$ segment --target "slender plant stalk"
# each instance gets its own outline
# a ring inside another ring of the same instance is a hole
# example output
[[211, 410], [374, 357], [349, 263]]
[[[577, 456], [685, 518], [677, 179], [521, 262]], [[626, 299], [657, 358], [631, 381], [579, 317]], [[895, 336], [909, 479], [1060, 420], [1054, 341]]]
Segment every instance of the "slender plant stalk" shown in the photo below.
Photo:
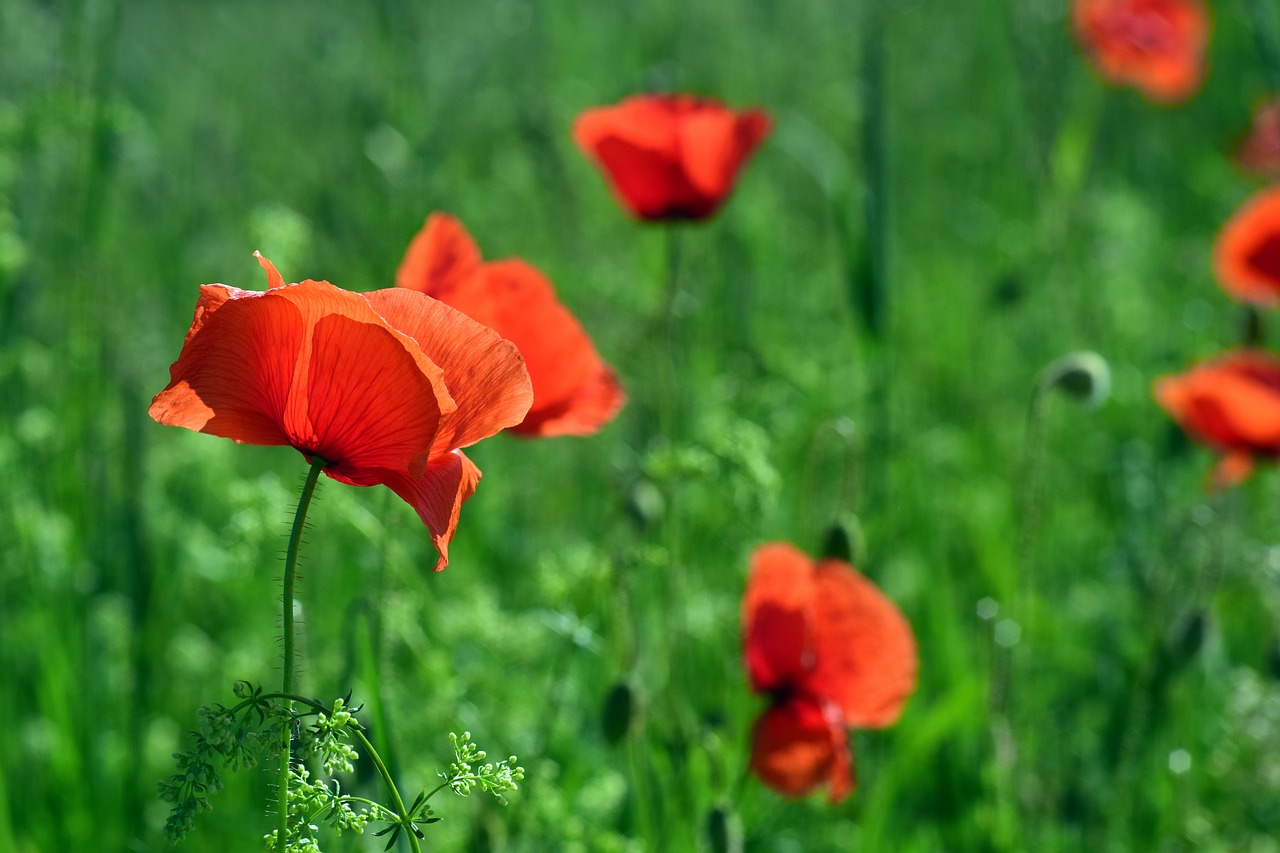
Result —
[[[282, 693], [288, 695], [294, 693], [295, 655], [294, 616], [294, 592], [297, 563], [302, 532], [305, 526], [306, 516], [321, 471], [327, 462], [314, 456], [301, 493], [290, 532], [283, 576], [282, 608], [283, 659]], [[282, 740], [278, 789], [278, 820], [277, 853], [285, 853], [288, 832], [288, 782], [291, 760], [292, 722], [285, 729]], [[293, 699], [285, 699], [288, 712], [294, 711]]]

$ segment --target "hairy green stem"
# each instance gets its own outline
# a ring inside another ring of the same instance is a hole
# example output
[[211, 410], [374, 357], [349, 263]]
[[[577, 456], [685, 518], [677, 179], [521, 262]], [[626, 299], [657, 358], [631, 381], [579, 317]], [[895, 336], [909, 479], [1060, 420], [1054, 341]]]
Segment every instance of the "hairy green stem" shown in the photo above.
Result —
[[[294, 614], [294, 592], [297, 563], [302, 532], [305, 526], [306, 516], [321, 471], [327, 462], [319, 457], [313, 457], [300, 497], [291, 528], [284, 566], [282, 598], [283, 667], [282, 694], [293, 694], [295, 669]], [[288, 833], [288, 784], [291, 760], [292, 721], [285, 728], [282, 740], [278, 788], [278, 829], [276, 849], [280, 853], [285, 852]], [[286, 707], [292, 713], [294, 706], [293, 699], [286, 699]]]

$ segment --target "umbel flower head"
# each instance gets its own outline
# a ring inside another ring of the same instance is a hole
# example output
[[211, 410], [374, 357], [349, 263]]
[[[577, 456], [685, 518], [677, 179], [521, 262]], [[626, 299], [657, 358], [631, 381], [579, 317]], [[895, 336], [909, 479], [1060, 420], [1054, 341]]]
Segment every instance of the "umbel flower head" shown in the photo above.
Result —
[[479, 249], [458, 220], [444, 213], [433, 213], [411, 243], [397, 273], [397, 286], [419, 291], [461, 311], [514, 343], [524, 357], [533, 385], [533, 402], [524, 420], [508, 428], [510, 432], [531, 437], [592, 434], [598, 431], [619, 412], [626, 398], [613, 370], [600, 358], [590, 338], [556, 296], [552, 283], [537, 269], [519, 258], [483, 263]]
[[1214, 246], [1214, 264], [1216, 276], [1226, 292], [1235, 299], [1263, 307], [1274, 307], [1280, 303], [1280, 187], [1273, 187], [1256, 194], [1242, 205], [1221, 229]]
[[1204, 52], [1209, 27], [1208, 14], [1201, 0], [1072, 0], [1072, 23], [1081, 46], [1103, 77], [1111, 83], [1136, 87], [1151, 102], [1170, 104], [1185, 100], [1198, 90], [1204, 74]]
[[424, 295], [396, 288], [356, 294], [317, 280], [286, 285], [274, 266], [259, 255], [270, 285], [266, 292], [247, 291], [221, 284], [202, 285], [192, 324], [166, 386], [153, 400], [149, 412], [155, 421], [256, 445], [288, 445], [325, 462], [324, 472], [337, 481], [359, 486], [386, 485], [418, 511], [439, 554], [435, 569], [443, 569], [462, 503], [473, 494], [481, 473], [459, 449], [521, 421], [533, 398], [528, 373], [515, 346], [462, 313]]
[[1220, 453], [1222, 458], [1211, 474], [1210, 485], [1216, 489], [1237, 485], [1249, 476], [1258, 458], [1280, 459], [1280, 359], [1264, 350], [1246, 348], [1233, 350], [1196, 365], [1182, 374], [1163, 377], [1155, 383], [1154, 394], [1157, 401], [1189, 436]]
[[616, 105], [585, 110], [575, 121], [572, 134], [577, 145], [604, 173], [621, 205], [633, 216], [642, 220], [700, 220], [711, 216], [725, 202], [744, 164], [771, 131], [773, 121], [764, 110], [753, 108], [736, 111], [713, 99], [683, 94], [665, 95], [648, 94], [629, 97]]
[[847, 728], [880, 728], [893, 724], [916, 685], [917, 659], [915, 640], [910, 627], [895, 605], [864, 577], [843, 561], [828, 559], [816, 562], [788, 543], [770, 543], [754, 551], [742, 611], [744, 659], [753, 690], [772, 696], [772, 703], [755, 723], [750, 767], [770, 787], [786, 796], [801, 797], [826, 784], [829, 801], [838, 803], [854, 789], [853, 765], [847, 734]]

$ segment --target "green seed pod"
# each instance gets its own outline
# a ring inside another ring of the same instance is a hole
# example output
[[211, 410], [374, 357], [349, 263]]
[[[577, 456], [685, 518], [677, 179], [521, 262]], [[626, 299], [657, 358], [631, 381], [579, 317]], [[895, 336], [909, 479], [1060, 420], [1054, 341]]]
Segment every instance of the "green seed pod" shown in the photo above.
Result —
[[629, 734], [631, 728], [635, 707], [634, 694], [630, 685], [625, 682], [617, 682], [606, 694], [602, 708], [602, 731], [606, 741], [614, 746]]
[[1041, 388], [1046, 390], [1056, 388], [1087, 405], [1095, 406], [1106, 400], [1110, 390], [1110, 373], [1108, 364], [1102, 356], [1090, 351], [1077, 351], [1062, 357], [1053, 362], [1042, 371], [1038, 380]]

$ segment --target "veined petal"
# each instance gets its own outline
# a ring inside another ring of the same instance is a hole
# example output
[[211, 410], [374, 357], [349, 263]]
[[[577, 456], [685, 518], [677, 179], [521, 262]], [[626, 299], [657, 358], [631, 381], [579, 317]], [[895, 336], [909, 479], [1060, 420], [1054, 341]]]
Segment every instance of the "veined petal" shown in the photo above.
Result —
[[745, 661], [753, 689], [760, 693], [788, 688], [800, 683], [814, 666], [812, 626], [815, 615], [812, 560], [802, 552], [786, 543], [772, 543], [760, 547], [752, 554], [750, 572], [742, 607], [743, 643]]
[[840, 560], [825, 560], [818, 563], [813, 576], [814, 611], [813, 646], [816, 665], [803, 681], [800, 690], [833, 700], [843, 712], [845, 725], [859, 728], [880, 728], [891, 724], [898, 718], [907, 699], [915, 691], [918, 665], [915, 640], [911, 628], [894, 603], [862, 575]]
[[430, 532], [432, 541], [439, 555], [434, 571], [443, 570], [448, 563], [448, 547], [453, 537], [459, 518], [461, 505], [474, 493], [481, 475], [479, 469], [459, 450], [432, 459], [421, 477], [413, 478], [391, 473], [382, 482], [413, 507]]
[[415, 477], [422, 473], [445, 411], [453, 407], [436, 366], [424, 371], [416, 345], [380, 322], [364, 322], [339, 314], [322, 315], [313, 325], [305, 400], [306, 420], [295, 426], [295, 446], [330, 462], [334, 469], [352, 473], [373, 469], [389, 469]]
[[396, 286], [419, 291], [440, 299], [478, 269], [482, 262], [478, 246], [455, 217], [442, 213], [432, 213], [426, 220], [424, 226], [412, 240], [396, 275]]
[[283, 426], [283, 416], [306, 332], [304, 319], [297, 307], [286, 300], [215, 285], [203, 286], [195, 317], [180, 354], [170, 369], [171, 381], [153, 400], [148, 413], [160, 424], [180, 426], [246, 443], [265, 445], [292, 444]]
[[434, 456], [471, 444], [523, 420], [532, 402], [533, 394], [527, 368], [516, 346], [488, 327], [444, 303], [405, 288], [389, 288], [361, 294], [367, 304], [392, 326], [415, 341], [420, 349], [443, 371], [444, 381], [457, 404], [457, 413], [438, 433], [433, 449]]
[[826, 783], [830, 802], [838, 803], [848, 796], [854, 788], [853, 766], [846, 731], [838, 720], [839, 710], [823, 707], [819, 701], [803, 697], [798, 697], [770, 708], [758, 720], [753, 732], [750, 769], [770, 788], [788, 797], [803, 797]]

